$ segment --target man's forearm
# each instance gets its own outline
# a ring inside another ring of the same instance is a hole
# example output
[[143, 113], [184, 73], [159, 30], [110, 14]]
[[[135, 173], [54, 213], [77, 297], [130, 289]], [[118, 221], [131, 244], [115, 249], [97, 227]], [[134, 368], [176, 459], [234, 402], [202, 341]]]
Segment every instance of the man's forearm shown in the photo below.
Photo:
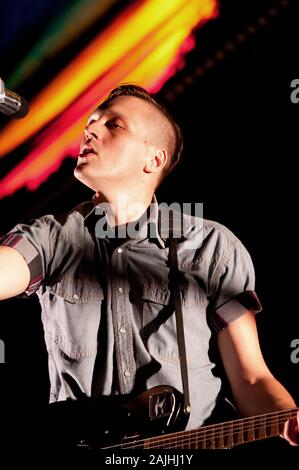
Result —
[[281, 410], [295, 408], [296, 404], [291, 396], [284, 386], [271, 375], [268, 375], [254, 383], [245, 383], [237, 392], [233, 392], [236, 404], [239, 411], [242, 416], [248, 416], [261, 414]]

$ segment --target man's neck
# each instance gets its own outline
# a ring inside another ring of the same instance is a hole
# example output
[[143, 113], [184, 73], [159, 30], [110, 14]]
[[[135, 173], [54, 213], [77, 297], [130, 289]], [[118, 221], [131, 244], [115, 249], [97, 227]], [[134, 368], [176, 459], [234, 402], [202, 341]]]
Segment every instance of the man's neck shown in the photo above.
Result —
[[95, 200], [97, 204], [103, 205], [103, 209], [107, 212], [109, 223], [111, 227], [127, 224], [140, 218], [148, 208], [153, 198], [153, 193], [151, 190], [146, 194], [139, 194], [123, 191], [108, 195], [101, 192], [97, 191], [95, 195]]

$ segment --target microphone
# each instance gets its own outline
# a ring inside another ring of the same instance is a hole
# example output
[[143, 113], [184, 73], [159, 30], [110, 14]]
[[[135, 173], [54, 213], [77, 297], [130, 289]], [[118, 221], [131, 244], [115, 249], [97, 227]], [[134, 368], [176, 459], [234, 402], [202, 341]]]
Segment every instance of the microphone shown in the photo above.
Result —
[[29, 106], [27, 101], [21, 96], [10, 90], [6, 88], [2, 79], [0, 77], [0, 111], [9, 116], [16, 118], [22, 118], [28, 114], [29, 110]]

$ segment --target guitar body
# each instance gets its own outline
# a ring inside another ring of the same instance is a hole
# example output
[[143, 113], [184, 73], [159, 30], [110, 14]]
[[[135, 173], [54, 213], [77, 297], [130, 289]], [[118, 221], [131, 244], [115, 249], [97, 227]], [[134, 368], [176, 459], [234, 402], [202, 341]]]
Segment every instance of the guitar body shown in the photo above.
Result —
[[122, 396], [102, 397], [98, 399], [66, 400], [50, 404], [46, 420], [49, 426], [52, 443], [57, 446], [75, 446], [94, 448], [103, 448], [116, 445], [122, 442], [128, 442], [141, 437], [145, 437], [172, 432], [185, 429], [189, 416], [183, 413], [183, 395], [171, 386], [156, 386], [135, 397]]

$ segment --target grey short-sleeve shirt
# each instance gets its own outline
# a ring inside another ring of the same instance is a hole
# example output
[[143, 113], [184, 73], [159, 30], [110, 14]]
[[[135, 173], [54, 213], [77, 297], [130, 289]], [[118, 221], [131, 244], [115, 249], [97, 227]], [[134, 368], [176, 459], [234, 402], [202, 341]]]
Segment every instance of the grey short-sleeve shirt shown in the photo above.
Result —
[[[153, 208], [136, 236], [115, 245], [106, 237], [96, 237], [95, 229], [98, 219], [95, 213], [96, 205], [95, 201], [83, 203], [62, 217], [47, 215], [36, 220], [30, 225], [19, 224], [1, 239], [0, 243], [15, 248], [24, 256], [31, 273], [31, 280], [26, 292], [27, 296], [36, 292], [40, 300], [46, 344], [49, 356], [50, 401], [64, 400], [69, 397], [76, 398], [82, 392], [88, 396], [95, 395], [125, 394], [159, 385], [170, 385], [182, 391], [174, 309], [170, 301], [168, 249], [168, 236], [159, 231], [161, 214], [155, 198]], [[212, 330], [218, 331], [250, 309], [256, 312], [262, 309], [254, 292], [254, 270], [249, 254], [237, 237], [221, 224], [183, 214], [182, 236], [178, 243], [178, 258], [189, 377], [190, 396], [192, 408], [188, 428], [200, 426], [211, 414], [221, 387], [221, 380], [213, 374], [214, 365], [209, 357], [209, 343]]]

